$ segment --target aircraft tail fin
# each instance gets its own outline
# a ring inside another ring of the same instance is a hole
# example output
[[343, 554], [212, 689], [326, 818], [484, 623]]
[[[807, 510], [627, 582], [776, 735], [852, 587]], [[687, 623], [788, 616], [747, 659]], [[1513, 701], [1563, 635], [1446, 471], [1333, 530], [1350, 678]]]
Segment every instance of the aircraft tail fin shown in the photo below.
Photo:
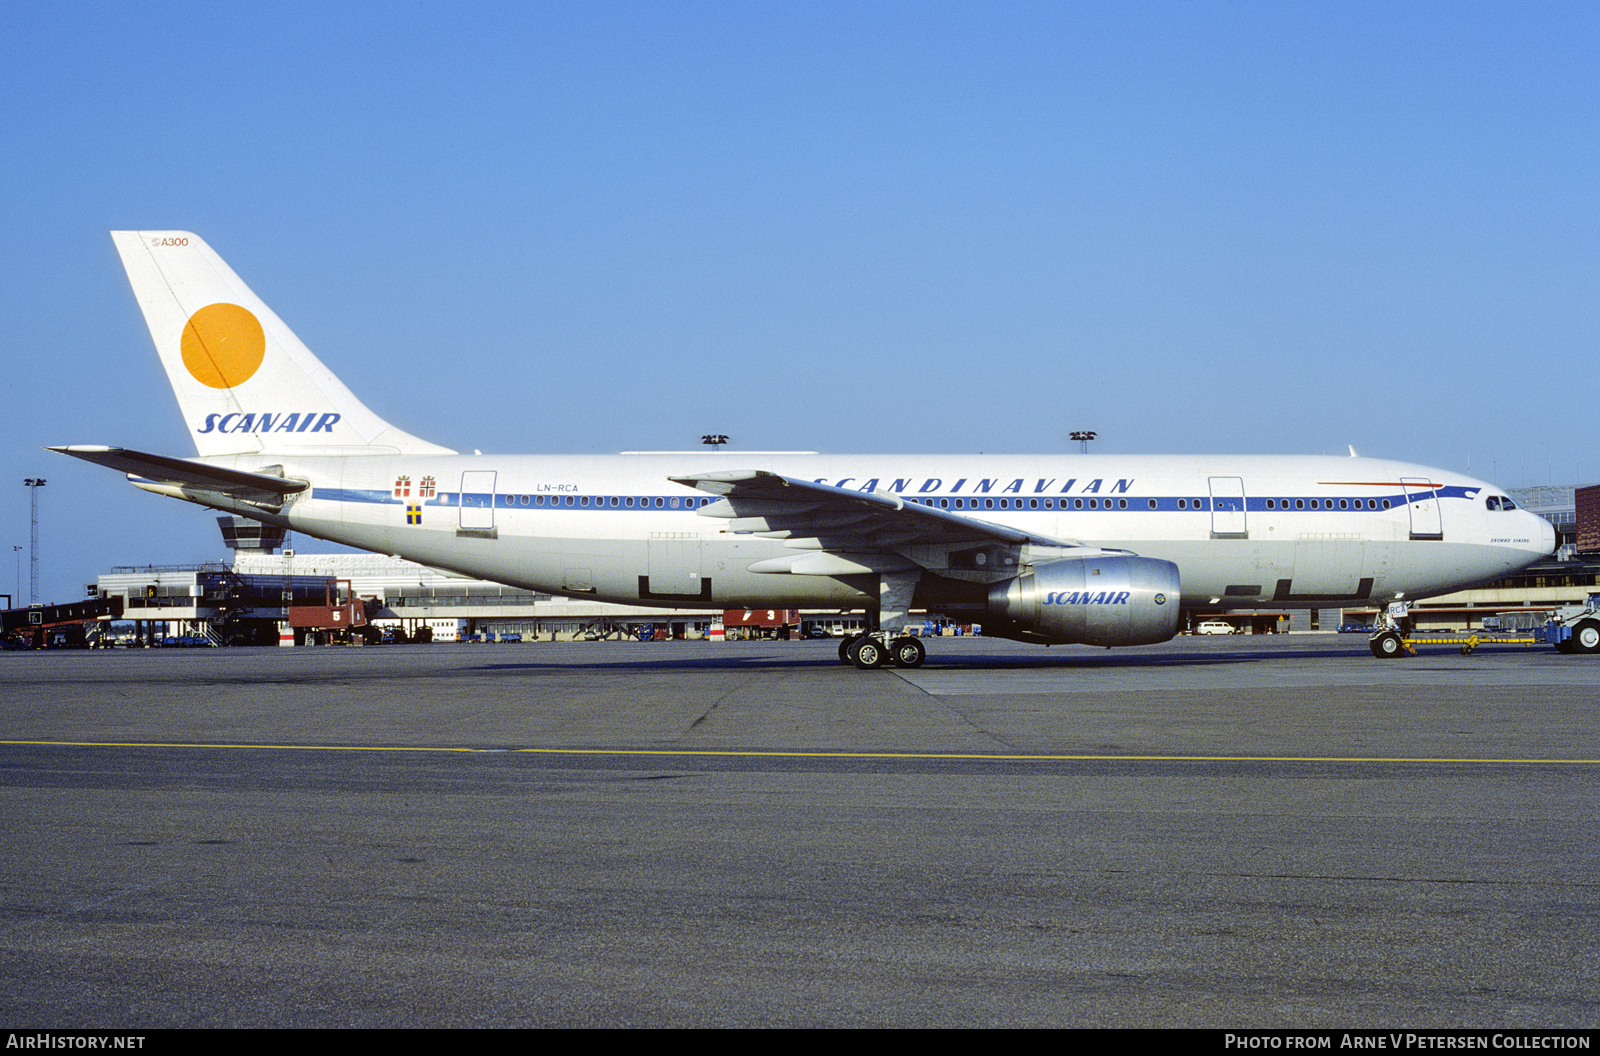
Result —
[[393, 427], [362, 404], [198, 235], [175, 231], [112, 231], [112, 236], [200, 456], [276, 452], [306, 454], [455, 453]]

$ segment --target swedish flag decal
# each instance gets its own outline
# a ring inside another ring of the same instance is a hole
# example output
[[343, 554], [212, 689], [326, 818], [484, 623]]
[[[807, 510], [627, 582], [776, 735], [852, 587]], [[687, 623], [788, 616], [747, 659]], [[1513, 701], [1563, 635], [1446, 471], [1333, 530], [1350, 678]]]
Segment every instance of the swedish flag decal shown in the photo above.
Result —
[[420, 525], [422, 522], [422, 505], [419, 503], [408, 503], [406, 507], [406, 522], [410, 525]]

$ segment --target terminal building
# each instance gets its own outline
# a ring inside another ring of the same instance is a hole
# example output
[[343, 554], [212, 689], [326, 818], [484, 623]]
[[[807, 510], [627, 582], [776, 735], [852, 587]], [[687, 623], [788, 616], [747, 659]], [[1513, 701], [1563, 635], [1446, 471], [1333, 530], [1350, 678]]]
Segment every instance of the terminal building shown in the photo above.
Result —
[[[387, 556], [372, 554], [307, 554], [284, 548], [285, 532], [245, 518], [218, 517], [225, 543], [235, 552], [233, 561], [181, 566], [124, 566], [100, 577], [91, 592], [101, 599], [119, 598], [140, 643], [180, 640], [191, 644], [286, 644], [291, 607], [322, 605], [334, 580], [342, 592], [364, 601], [371, 628], [363, 637], [408, 640], [547, 641], [621, 637], [691, 639], [730, 636], [842, 636], [865, 628], [861, 612], [716, 612], [622, 605], [544, 594], [467, 578]], [[1556, 527], [1557, 549], [1552, 556], [1503, 581], [1414, 603], [1412, 617], [1416, 631], [1477, 630], [1503, 622], [1508, 614], [1525, 625], [1558, 606], [1578, 602], [1600, 586], [1600, 487], [1544, 487], [1508, 490], [1519, 505], [1545, 517]], [[1215, 630], [1221, 620], [1240, 633], [1329, 632], [1372, 623], [1377, 611], [1370, 606], [1344, 609], [1188, 611], [1179, 627], [1184, 631]], [[931, 613], [914, 615], [911, 628], [921, 634], [971, 632]], [[344, 639], [349, 636], [303, 628], [292, 633], [295, 644]]]

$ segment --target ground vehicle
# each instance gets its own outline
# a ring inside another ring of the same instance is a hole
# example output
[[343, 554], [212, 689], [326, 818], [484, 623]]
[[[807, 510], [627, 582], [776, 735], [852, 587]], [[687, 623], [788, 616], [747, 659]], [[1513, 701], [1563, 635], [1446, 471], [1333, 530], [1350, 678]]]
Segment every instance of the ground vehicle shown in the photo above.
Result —
[[1561, 653], [1600, 654], [1600, 592], [1590, 592], [1584, 604], [1568, 605], [1558, 609], [1544, 625], [1535, 631], [1535, 637], [1553, 645]]
[[[1497, 637], [1494, 641], [1519, 644], [1551, 644], [1561, 653], [1600, 654], [1600, 592], [1589, 592], [1584, 603], [1561, 606], [1543, 624], [1526, 632], [1532, 636], [1515, 638]], [[1410, 603], [1396, 600], [1380, 613], [1375, 632], [1369, 640], [1369, 647], [1375, 657], [1392, 658], [1415, 652], [1413, 642], [1424, 644], [1460, 644], [1464, 654], [1470, 652], [1481, 640], [1469, 630], [1460, 632], [1461, 637], [1421, 637], [1404, 629]], [[1495, 616], [1493, 628], [1485, 619], [1485, 630], [1514, 631], [1507, 623], [1520, 623], [1532, 613]], [[1429, 634], [1454, 635], [1458, 632], [1440, 631]]]
[[1228, 635], [1239, 633], [1239, 629], [1233, 624], [1225, 620], [1207, 620], [1201, 622], [1196, 628], [1194, 633], [1206, 635], [1221, 634]]

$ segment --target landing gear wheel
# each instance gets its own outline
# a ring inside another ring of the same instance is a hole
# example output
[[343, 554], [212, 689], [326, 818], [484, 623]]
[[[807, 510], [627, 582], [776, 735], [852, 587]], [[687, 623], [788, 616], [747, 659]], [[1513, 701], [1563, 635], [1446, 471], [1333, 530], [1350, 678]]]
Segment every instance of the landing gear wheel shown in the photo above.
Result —
[[841, 643], [838, 648], [840, 663], [848, 665], [854, 662], [849, 651], [851, 646], [859, 639], [860, 635], [848, 635]]
[[900, 668], [918, 668], [923, 664], [926, 654], [925, 649], [916, 637], [906, 636], [891, 641], [889, 649], [889, 656], [894, 666]]
[[1382, 633], [1373, 638], [1369, 643], [1372, 654], [1379, 659], [1397, 658], [1404, 654], [1404, 644], [1399, 634], [1391, 631]]
[[858, 669], [865, 670], [883, 666], [887, 661], [887, 652], [879, 641], [869, 636], [863, 636], [852, 644], [849, 651], [851, 660]]
[[1574, 652], [1581, 654], [1593, 654], [1600, 653], [1600, 622], [1593, 620], [1584, 620], [1577, 625], [1570, 640], [1573, 644]]

